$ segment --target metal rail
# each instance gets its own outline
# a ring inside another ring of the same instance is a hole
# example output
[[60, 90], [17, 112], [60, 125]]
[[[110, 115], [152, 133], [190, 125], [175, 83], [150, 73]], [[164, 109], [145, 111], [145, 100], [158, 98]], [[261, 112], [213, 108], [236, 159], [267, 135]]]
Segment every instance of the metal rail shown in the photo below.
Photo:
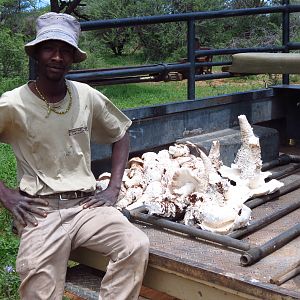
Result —
[[300, 236], [300, 224], [298, 224], [293, 227], [277, 236], [264, 244], [258, 247], [253, 248], [249, 250], [242, 255], [240, 259], [240, 262], [242, 266], [248, 266], [253, 264], [257, 262], [266, 256], [272, 253], [278, 249], [282, 247], [297, 237]]
[[[186, 68], [188, 72], [187, 97], [190, 101], [195, 99], [195, 82], [201, 80], [208, 80], [234, 77], [231, 73], [226, 72], [222, 72], [215, 74], [210, 74], [196, 75], [196, 69], [198, 65], [195, 60], [196, 56], [215, 55], [225, 55], [244, 52], [288, 52], [292, 50], [300, 49], [300, 43], [296, 43], [290, 42], [289, 37], [290, 33], [289, 28], [290, 24], [289, 19], [290, 14], [296, 12], [300, 12], [300, 5], [293, 5], [289, 4], [289, 0], [283, 0], [281, 5], [270, 7], [264, 7], [230, 10], [199, 12], [195, 12], [180, 14], [138, 17], [117, 19], [88, 21], [81, 22], [81, 27], [83, 31], [110, 28], [145, 25], [161, 23], [183, 22], [187, 22], [187, 55], [188, 61], [186, 65], [172, 64], [145, 66], [123, 69], [122, 71], [118, 70], [91, 72], [80, 75], [77, 73], [72, 73], [67, 76], [69, 79], [81, 81], [92, 82], [97, 85], [102, 81], [106, 84], [141, 82], [144, 81], [133, 77], [152, 72], [159, 72], [181, 71]], [[263, 14], [271, 14], [273, 13], [282, 13], [282, 46], [242, 48], [203, 50], [196, 50], [194, 47], [195, 31], [195, 22], [203, 20]], [[205, 66], [222, 65], [222, 61], [217, 63], [205, 62], [200, 65]], [[289, 74], [283, 75], [283, 84], [289, 83]], [[159, 77], [153, 78], [150, 76], [147, 80], [157, 81]], [[164, 80], [165, 76], [160, 76], [158, 80]], [[228, 65], [231, 63], [227, 61], [223, 65]], [[116, 76], [122, 77], [114, 80]], [[32, 71], [30, 76], [34, 76]]]
[[[244, 237], [268, 225], [287, 215], [292, 212], [300, 208], [300, 201], [299, 201], [289, 205], [282, 209], [266, 216], [263, 218], [257, 221], [252, 223], [245, 228], [243, 229], [237, 230], [228, 235], [234, 238], [239, 238]], [[299, 184], [300, 187], [300, 181], [298, 184]]]
[[[241, 250], [250, 250], [250, 245], [248, 242], [242, 241], [226, 236], [219, 234], [206, 231], [189, 226], [188, 226], [171, 221], [161, 218], [136, 211], [131, 211], [133, 212], [129, 212], [130, 217], [132, 220], [139, 221], [154, 225], [160, 227], [158, 228], [163, 228], [173, 230], [182, 233], [187, 234], [190, 236], [195, 237], [216, 243], [221, 245], [230, 247]], [[128, 217], [128, 212], [127, 215]]]
[[[103, 20], [87, 21], [81, 22], [81, 27], [83, 31], [90, 30], [96, 30], [100, 29], [109, 28], [123, 27], [164, 23], [178, 22], [196, 20], [201, 20], [223, 18], [242, 16], [256, 15], [260, 14], [281, 13], [291, 13], [300, 11], [300, 5], [285, 4], [272, 7], [264, 7], [250, 8], [227, 10], [216, 11], [198, 12], [194, 12], [178, 14], [174, 14], [151, 16], [147, 16], [126, 18]], [[284, 3], [288, 1], [285, 0]]]

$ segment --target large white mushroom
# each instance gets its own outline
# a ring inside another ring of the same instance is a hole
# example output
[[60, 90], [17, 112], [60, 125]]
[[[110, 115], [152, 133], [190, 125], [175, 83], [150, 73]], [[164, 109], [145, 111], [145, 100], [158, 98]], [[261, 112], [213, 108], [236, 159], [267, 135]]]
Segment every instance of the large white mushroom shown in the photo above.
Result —
[[[220, 141], [214, 141], [208, 155], [196, 145], [189, 142], [172, 145], [167, 149], [157, 152], [146, 152], [140, 157], [134, 157], [128, 162], [128, 166], [124, 173], [121, 191], [116, 206], [119, 210], [124, 208], [131, 210], [140, 207], [145, 207], [150, 215], [155, 215], [180, 221], [189, 226], [195, 226], [205, 230], [226, 234], [238, 228], [247, 226], [251, 217], [251, 209], [244, 205], [245, 201], [256, 195], [267, 194], [275, 191], [284, 184], [276, 180], [272, 180], [266, 183], [265, 180], [271, 172], [262, 172], [262, 164], [259, 140], [253, 133], [252, 129], [245, 116], [239, 117], [242, 144], [231, 167], [224, 166], [220, 158]], [[104, 190], [110, 181], [110, 173], [104, 173], [98, 179], [97, 186], [100, 190]]]
[[242, 204], [240, 205], [233, 202], [227, 202], [226, 205], [222, 206], [211, 198], [212, 195], [204, 194], [197, 194], [195, 203], [187, 208], [184, 218], [184, 224], [191, 226], [201, 227], [201, 229], [222, 234], [227, 234], [231, 232], [236, 229], [246, 226], [249, 222], [251, 214], [251, 209], [246, 206]]
[[265, 183], [265, 179], [271, 175], [271, 172], [262, 172], [261, 148], [260, 147], [259, 138], [255, 136], [251, 127], [245, 115], [238, 116], [240, 126], [241, 138], [241, 146], [231, 167], [223, 166], [220, 167], [219, 171], [223, 177], [228, 178], [236, 183], [236, 185], [250, 190], [251, 197], [263, 195], [275, 192], [278, 189], [283, 186], [283, 183], [274, 179]]

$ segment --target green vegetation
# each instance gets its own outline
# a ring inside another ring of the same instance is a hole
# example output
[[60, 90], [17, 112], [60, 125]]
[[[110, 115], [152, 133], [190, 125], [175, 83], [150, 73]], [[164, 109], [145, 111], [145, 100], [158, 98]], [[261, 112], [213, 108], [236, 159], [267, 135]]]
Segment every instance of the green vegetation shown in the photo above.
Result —
[[[141, 106], [147, 106], [173, 102], [187, 100], [187, 87], [186, 80], [182, 82], [177, 82], [137, 84], [113, 86], [105, 86], [98, 89], [102, 92], [118, 106], [123, 109]], [[249, 90], [256, 89], [265, 87], [262, 79], [258, 80], [257, 79], [245, 81], [246, 80], [232, 80], [234, 79], [221, 82], [216, 81], [210, 82], [198, 83], [196, 86], [196, 98], [205, 98], [213, 96], [226, 94]]]
[[[12, 222], [10, 216], [6, 210], [0, 208], [0, 299], [11, 300], [18, 299], [16, 292], [18, 288], [19, 284], [19, 280], [18, 276], [16, 272], [15, 263], [15, 259], [17, 254], [19, 242], [17, 238], [12, 234], [11, 229]], [[4, 144], [0, 144], [0, 180], [4, 182], [8, 186], [12, 188], [16, 187], [16, 161], [10, 146]]]

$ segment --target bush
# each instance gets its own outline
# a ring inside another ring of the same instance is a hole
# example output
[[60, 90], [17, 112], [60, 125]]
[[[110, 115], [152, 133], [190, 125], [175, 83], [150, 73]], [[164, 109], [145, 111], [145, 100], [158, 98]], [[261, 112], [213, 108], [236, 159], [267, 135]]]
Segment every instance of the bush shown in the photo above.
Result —
[[25, 54], [23, 49], [24, 45], [23, 36], [19, 34], [13, 34], [11, 30], [7, 28], [0, 29], [0, 77], [6, 77], [25, 76], [25, 72], [27, 72], [28, 59]]
[[18, 299], [18, 298], [19, 277], [16, 272], [15, 263], [15, 259], [17, 255], [19, 245], [19, 241], [17, 237], [13, 236], [11, 232], [11, 218], [7, 211], [0, 208], [0, 299], [5, 299], [9, 300]]

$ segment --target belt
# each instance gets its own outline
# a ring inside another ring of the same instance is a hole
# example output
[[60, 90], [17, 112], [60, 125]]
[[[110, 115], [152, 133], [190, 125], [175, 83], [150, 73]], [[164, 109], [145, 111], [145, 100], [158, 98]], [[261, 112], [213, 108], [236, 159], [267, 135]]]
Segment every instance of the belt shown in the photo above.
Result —
[[37, 198], [57, 198], [61, 200], [67, 200], [81, 198], [92, 196], [96, 193], [94, 191], [90, 192], [78, 191], [71, 191], [59, 193], [55, 193], [46, 195], [30, 195], [26, 193], [21, 191], [21, 193], [28, 197]]

